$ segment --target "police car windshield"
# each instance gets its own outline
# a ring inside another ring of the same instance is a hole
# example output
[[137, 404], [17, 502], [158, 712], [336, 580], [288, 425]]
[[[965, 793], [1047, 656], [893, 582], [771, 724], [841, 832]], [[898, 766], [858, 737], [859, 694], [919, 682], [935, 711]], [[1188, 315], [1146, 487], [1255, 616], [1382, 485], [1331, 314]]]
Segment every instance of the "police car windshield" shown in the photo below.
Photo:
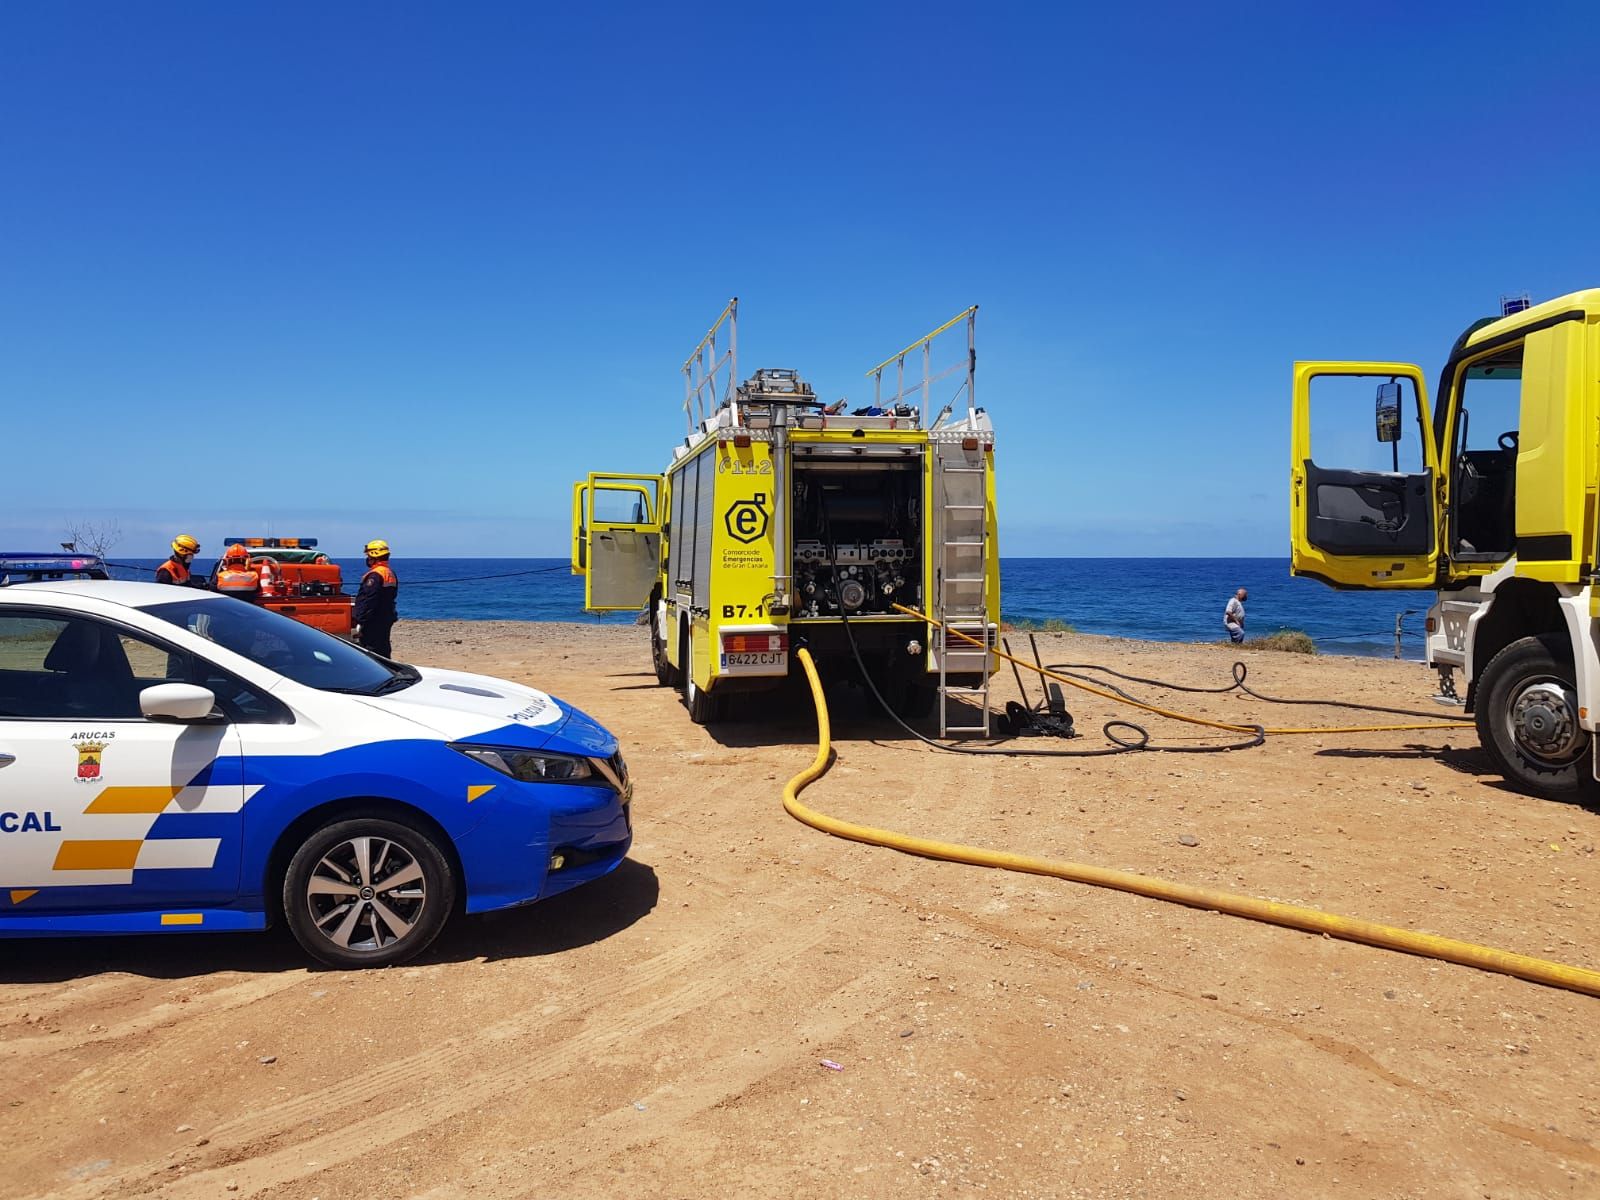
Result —
[[296, 682], [325, 691], [370, 695], [397, 691], [420, 678], [414, 667], [391, 665], [346, 642], [274, 612], [237, 600], [195, 599], [150, 606], [144, 611], [264, 666]]

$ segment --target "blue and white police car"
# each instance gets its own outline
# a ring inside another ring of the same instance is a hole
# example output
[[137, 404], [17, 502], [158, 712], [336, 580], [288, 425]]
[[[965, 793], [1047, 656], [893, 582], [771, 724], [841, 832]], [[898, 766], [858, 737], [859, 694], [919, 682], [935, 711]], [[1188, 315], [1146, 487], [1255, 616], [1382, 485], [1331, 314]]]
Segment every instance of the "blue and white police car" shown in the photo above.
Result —
[[65, 578], [0, 586], [0, 937], [262, 929], [281, 918], [310, 955], [343, 968], [392, 964], [422, 952], [457, 908], [479, 913], [543, 899], [613, 871], [629, 849], [631, 784], [616, 739], [590, 717], [539, 691], [490, 677], [402, 665], [243, 601], [196, 590], [109, 580]]

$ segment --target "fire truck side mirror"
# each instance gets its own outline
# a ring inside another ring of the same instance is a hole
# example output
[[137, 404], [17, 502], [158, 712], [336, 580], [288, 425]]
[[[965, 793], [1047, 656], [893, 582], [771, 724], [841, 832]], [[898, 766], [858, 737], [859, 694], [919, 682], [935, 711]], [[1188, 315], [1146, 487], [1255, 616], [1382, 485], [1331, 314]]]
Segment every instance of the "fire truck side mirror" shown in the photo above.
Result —
[[1400, 411], [1401, 399], [1401, 386], [1396, 380], [1378, 385], [1376, 396], [1376, 435], [1378, 443], [1396, 443], [1401, 440], [1402, 426]]

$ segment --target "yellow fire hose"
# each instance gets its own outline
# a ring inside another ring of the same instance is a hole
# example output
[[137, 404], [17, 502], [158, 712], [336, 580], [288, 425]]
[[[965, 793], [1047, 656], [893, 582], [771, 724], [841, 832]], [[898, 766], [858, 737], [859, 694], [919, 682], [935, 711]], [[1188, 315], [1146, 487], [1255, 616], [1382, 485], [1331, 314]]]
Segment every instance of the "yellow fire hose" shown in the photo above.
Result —
[[849, 822], [819, 812], [802, 803], [797, 794], [827, 771], [832, 754], [830, 722], [821, 682], [809, 652], [802, 647], [796, 653], [809, 681], [818, 723], [818, 750], [812, 763], [783, 786], [785, 810], [798, 821], [834, 836], [929, 858], [1058, 878], [1236, 916], [1509, 975], [1540, 984], [1600, 997], [1600, 971], [1570, 966], [1464, 942], [1286, 904], [1206, 889], [1117, 870], [941, 842]]
[[[1278, 736], [1321, 734], [1439, 730], [1476, 727], [1473, 722], [1445, 721], [1409, 724], [1320, 727], [1270, 728], [1217, 721], [1167, 709], [1134, 700], [1100, 689], [1081, 681], [1022, 660], [996, 647], [988, 647], [991, 654], [1023, 668], [1119, 704], [1128, 704], [1152, 713], [1182, 722], [1231, 732], [1260, 733]], [[897, 603], [892, 606], [900, 611], [936, 627], [943, 627], [941, 622], [912, 608]], [[975, 647], [984, 648], [984, 643], [952, 627], [949, 633]]]

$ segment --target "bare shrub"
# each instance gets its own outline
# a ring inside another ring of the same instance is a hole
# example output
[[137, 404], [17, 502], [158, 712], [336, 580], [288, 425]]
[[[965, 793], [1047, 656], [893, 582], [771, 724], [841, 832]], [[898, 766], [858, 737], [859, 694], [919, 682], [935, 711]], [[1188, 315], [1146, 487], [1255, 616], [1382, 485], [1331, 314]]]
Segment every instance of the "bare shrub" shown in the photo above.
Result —
[[1307, 633], [1297, 630], [1282, 629], [1252, 643], [1254, 647], [1291, 653], [1314, 655], [1318, 653], [1315, 643]]
[[122, 532], [118, 521], [113, 518], [104, 521], [78, 520], [68, 520], [64, 522], [66, 534], [62, 542], [63, 547], [71, 552], [94, 555], [105, 559], [122, 539]]

